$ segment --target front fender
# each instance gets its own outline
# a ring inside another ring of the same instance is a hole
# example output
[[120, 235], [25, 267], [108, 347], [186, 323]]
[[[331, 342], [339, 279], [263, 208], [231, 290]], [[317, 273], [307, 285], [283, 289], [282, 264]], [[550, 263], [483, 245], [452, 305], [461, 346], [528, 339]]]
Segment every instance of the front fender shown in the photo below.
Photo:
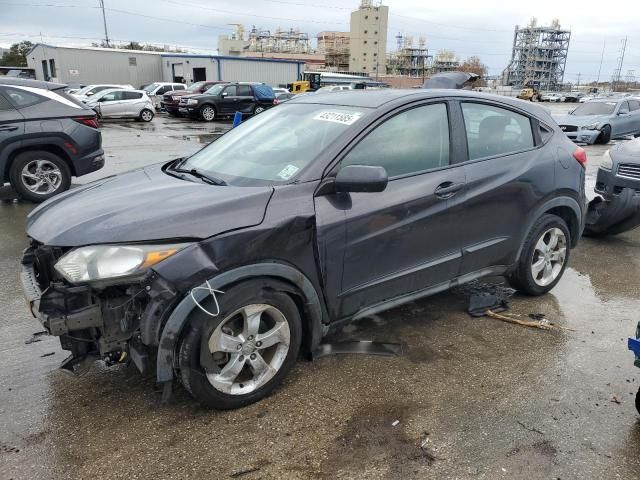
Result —
[[[219, 274], [209, 280], [210, 287], [216, 289], [222, 289], [227, 285], [252, 278], [259, 277], [272, 277], [287, 281], [297, 286], [304, 297], [305, 306], [309, 316], [307, 320], [311, 337], [310, 347], [312, 352], [318, 345], [328, 329], [323, 323], [323, 316], [324, 310], [318, 293], [311, 282], [302, 272], [288, 265], [272, 262], [266, 262], [239, 267]], [[157, 383], [171, 382], [174, 378], [174, 359], [180, 335], [193, 309], [197, 307], [189, 293], [180, 302], [171, 313], [165, 325], [160, 339], [157, 360]], [[198, 302], [204, 300], [208, 294], [205, 290], [198, 289], [192, 293]], [[198, 285], [206, 288], [206, 283]]]

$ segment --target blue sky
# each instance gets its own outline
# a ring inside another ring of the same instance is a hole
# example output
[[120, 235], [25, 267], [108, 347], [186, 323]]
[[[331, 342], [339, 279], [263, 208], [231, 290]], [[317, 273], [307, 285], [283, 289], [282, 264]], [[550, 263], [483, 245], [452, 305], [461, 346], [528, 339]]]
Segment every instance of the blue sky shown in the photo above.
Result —
[[[495, 0], [444, 2], [427, 2], [416, 0], [389, 0], [383, 3], [390, 8], [388, 50], [395, 48], [395, 37], [398, 33], [414, 36], [416, 43], [419, 36], [423, 35], [431, 52], [441, 49], [452, 49], [463, 59], [471, 55], [479, 56], [493, 75], [499, 74], [509, 61], [515, 24], [524, 25], [535, 15], [539, 24], [547, 24], [558, 17], [563, 27], [571, 29], [572, 37], [565, 77], [569, 81], [575, 81], [579, 74], [582, 81], [595, 79], [598, 73], [603, 46], [605, 50], [600, 79], [610, 79], [616, 64], [622, 39], [627, 35], [628, 41], [622, 76], [632, 69], [640, 80], [640, 9], [630, 1], [617, 2], [615, 8], [607, 9], [602, 2], [565, 2], [542, 0], [534, 2], [507, 2]], [[110, 37], [117, 40], [146, 42], [182, 46], [204, 52], [215, 52], [218, 35], [230, 33], [234, 27], [228, 24], [241, 23], [248, 29], [253, 25], [267, 29], [298, 27], [312, 37], [321, 30], [349, 30], [349, 11], [358, 6], [359, 0], [315, 2], [311, 0], [245, 0], [241, 2], [225, 0], [105, 0]], [[24, 39], [55, 44], [86, 45], [103, 37], [102, 19], [97, 0], [0, 0], [0, 47]]]

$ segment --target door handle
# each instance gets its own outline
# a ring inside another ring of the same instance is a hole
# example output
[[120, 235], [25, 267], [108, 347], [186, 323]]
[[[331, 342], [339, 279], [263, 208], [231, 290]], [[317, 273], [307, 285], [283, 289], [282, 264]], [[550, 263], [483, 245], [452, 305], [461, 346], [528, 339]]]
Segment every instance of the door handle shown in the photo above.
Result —
[[463, 188], [464, 184], [462, 183], [444, 182], [435, 189], [434, 193], [438, 198], [443, 199], [448, 199], [452, 197]]
[[0, 126], [0, 131], [14, 131], [18, 129], [18, 127], [16, 126]]

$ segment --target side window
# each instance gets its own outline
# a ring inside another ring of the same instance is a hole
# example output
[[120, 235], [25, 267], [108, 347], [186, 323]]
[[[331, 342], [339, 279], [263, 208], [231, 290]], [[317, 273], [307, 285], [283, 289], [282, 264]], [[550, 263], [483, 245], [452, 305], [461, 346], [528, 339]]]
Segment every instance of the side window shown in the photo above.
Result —
[[4, 98], [4, 97], [0, 92], [0, 112], [14, 110], [13, 106], [10, 104], [8, 100]]
[[640, 101], [636, 100], [628, 100], [630, 111], [633, 111], [640, 110]]
[[123, 94], [123, 98], [126, 100], [134, 100], [142, 98], [142, 93], [138, 92], [119, 92]]
[[397, 114], [377, 127], [350, 151], [342, 162], [342, 166], [355, 164], [381, 166], [385, 168], [390, 177], [398, 176], [427, 170], [449, 165], [449, 155], [450, 143], [447, 108], [445, 104], [439, 103], [413, 108]]
[[237, 96], [237, 87], [235, 86], [229, 86], [225, 88], [224, 93], [226, 93], [227, 96]]
[[629, 113], [630, 111], [628, 101], [627, 103], [626, 101], [621, 103], [618, 113], [621, 114]]
[[469, 159], [475, 159], [511, 153], [534, 147], [534, 142], [530, 119], [526, 116], [501, 108], [479, 103], [472, 103], [462, 102], [462, 106], [469, 153]]
[[176, 84], [178, 85], [173, 85], [172, 89], [175, 90], [185, 90], [185, 85], [183, 84]]
[[113, 101], [119, 101], [127, 98], [123, 95], [127, 92], [120, 91], [116, 91], [114, 92], [110, 92], [104, 95], [101, 99], [102, 102]]
[[19, 109], [36, 104], [42, 102], [46, 99], [45, 98], [35, 94], [23, 90], [11, 88], [7, 88], [5, 92], [14, 106]]
[[237, 95], [240, 96], [252, 97], [253, 96], [253, 92], [250, 86], [248, 85], [241, 85], [237, 87]]

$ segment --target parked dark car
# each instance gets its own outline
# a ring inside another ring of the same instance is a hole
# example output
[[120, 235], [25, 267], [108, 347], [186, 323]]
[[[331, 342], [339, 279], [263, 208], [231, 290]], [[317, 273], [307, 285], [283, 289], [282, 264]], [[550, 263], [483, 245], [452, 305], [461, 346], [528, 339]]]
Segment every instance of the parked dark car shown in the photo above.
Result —
[[195, 118], [211, 121], [219, 117], [231, 116], [238, 112], [245, 114], [256, 115], [273, 106], [275, 98], [272, 88], [265, 84], [240, 82], [236, 83], [217, 84], [202, 94], [185, 95], [180, 98], [180, 106], [179, 113]]
[[169, 92], [164, 94], [161, 101], [161, 108], [167, 111], [167, 113], [173, 116], [180, 116], [179, 110], [180, 106], [179, 107], [180, 100], [183, 96], [188, 95], [200, 94], [205, 92], [213, 86], [223, 82], [211, 81], [203, 81], [194, 83], [185, 90], [175, 91]]
[[70, 354], [66, 367], [96, 356], [110, 363], [132, 360], [143, 372], [155, 357], [157, 381], [169, 392], [176, 376], [197, 400], [214, 408], [235, 408], [261, 399], [282, 381], [301, 351], [313, 356], [323, 337], [346, 320], [362, 318], [488, 275], [504, 275], [523, 294], [542, 295], [557, 285], [582, 232], [585, 209], [585, 153], [566, 138], [548, 114], [536, 104], [460, 90], [384, 90], [303, 95], [245, 122], [194, 155], [108, 178], [63, 194], [34, 210], [26, 222], [31, 243], [22, 260], [24, 286], [32, 311]]
[[20, 197], [36, 202], [41, 202], [70, 188], [72, 176], [81, 176], [102, 168], [104, 164], [104, 156], [95, 112], [65, 92], [66, 85], [25, 79], [0, 78], [0, 166], [1, 184], [9, 182]]

